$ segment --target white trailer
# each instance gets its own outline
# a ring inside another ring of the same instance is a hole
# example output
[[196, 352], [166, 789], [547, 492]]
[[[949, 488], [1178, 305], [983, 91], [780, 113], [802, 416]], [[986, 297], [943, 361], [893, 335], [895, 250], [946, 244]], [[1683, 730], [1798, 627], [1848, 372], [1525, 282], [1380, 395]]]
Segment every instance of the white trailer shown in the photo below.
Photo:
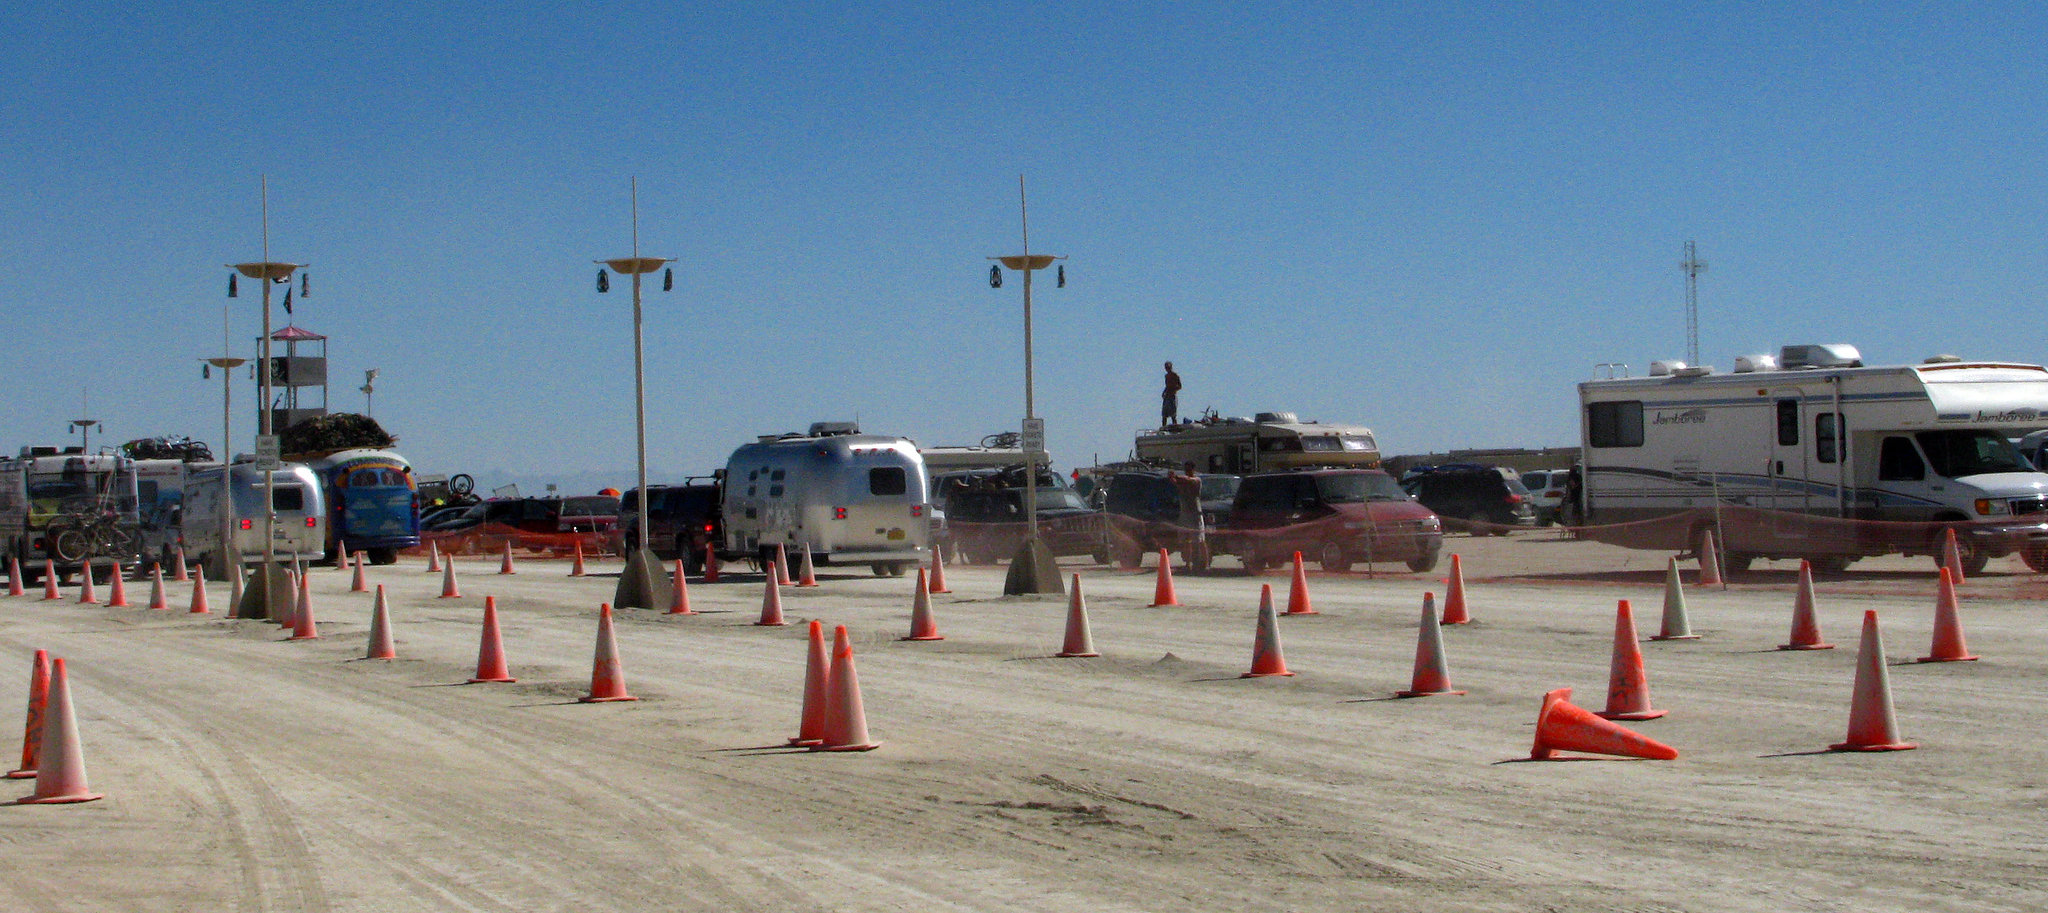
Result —
[[869, 565], [876, 574], [900, 575], [923, 561], [930, 552], [929, 493], [923, 461], [914, 442], [902, 437], [862, 434], [850, 423], [815, 423], [807, 434], [766, 437], [733, 451], [721, 480], [725, 557], [765, 560], [780, 543], [794, 563], [807, 543], [815, 563], [826, 565]]
[[[266, 521], [264, 473], [246, 460], [226, 466], [212, 464], [191, 469], [186, 476], [180, 530], [189, 560], [202, 561], [212, 579], [226, 579], [224, 571], [230, 564], [245, 566], [261, 563], [265, 556], [264, 532]], [[278, 560], [316, 562], [324, 556], [327, 525], [324, 494], [317, 474], [305, 464], [287, 463], [274, 472], [276, 517], [271, 534]]]
[[[1890, 553], [1939, 555], [1947, 529], [1957, 531], [1966, 569], [2018, 549], [2036, 571], [2048, 568], [2048, 476], [2026, 462], [2008, 440], [2015, 430], [2038, 426], [2048, 413], [2048, 369], [2038, 365], [1968, 362], [1944, 355], [1915, 366], [1865, 366], [1851, 345], [1785, 346], [1780, 359], [1746, 355], [1727, 376], [1683, 363], [1656, 362], [1649, 377], [1596, 380], [1580, 383], [1583, 461], [1581, 495], [1588, 537], [1634, 547], [1676, 549], [1695, 547], [1704, 528], [1720, 529], [1723, 555], [1731, 567], [1741, 568], [1754, 558], [1807, 558], [1837, 569], [1858, 557]], [[1683, 516], [1690, 524], [1635, 523]], [[1786, 516], [1835, 520], [1832, 526]]]

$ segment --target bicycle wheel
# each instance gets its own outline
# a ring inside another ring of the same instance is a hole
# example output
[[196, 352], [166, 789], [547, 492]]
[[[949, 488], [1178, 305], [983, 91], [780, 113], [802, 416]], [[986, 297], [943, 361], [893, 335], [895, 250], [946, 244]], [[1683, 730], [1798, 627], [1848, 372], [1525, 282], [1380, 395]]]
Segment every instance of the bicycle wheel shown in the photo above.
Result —
[[74, 563], [85, 561], [92, 553], [93, 538], [86, 530], [77, 527], [65, 527], [45, 534], [53, 555], [59, 562]]

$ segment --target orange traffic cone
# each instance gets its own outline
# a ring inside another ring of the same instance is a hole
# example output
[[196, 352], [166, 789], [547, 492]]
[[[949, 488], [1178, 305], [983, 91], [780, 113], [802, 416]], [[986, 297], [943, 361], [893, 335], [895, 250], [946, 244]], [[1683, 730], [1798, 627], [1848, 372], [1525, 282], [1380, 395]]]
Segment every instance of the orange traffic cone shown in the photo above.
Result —
[[708, 541], [705, 545], [705, 555], [703, 565], [703, 573], [702, 580], [706, 583], [717, 583], [720, 576], [719, 560], [714, 545]]
[[388, 604], [384, 587], [381, 583], [376, 588], [365, 659], [380, 659], [387, 660], [396, 659], [395, 644], [390, 624]]
[[1072, 575], [1069, 599], [1069, 607], [1061, 651], [1055, 656], [1069, 658], [1089, 658], [1099, 656], [1092, 643], [1092, 632], [1078, 572]]
[[147, 608], [161, 610], [169, 609], [165, 596], [161, 566], [152, 566], [152, 586], [150, 598]]
[[310, 574], [299, 578], [296, 612], [294, 614], [291, 626], [293, 632], [289, 639], [295, 641], [319, 638], [310, 592]]
[[878, 748], [881, 744], [870, 739], [866, 723], [863, 703], [853, 659], [853, 654], [846, 626], [840, 625], [835, 628], [832, 658], [828, 675], [828, 700], [823, 744], [813, 746], [813, 750], [832, 751], [865, 751]]
[[192, 583], [194, 584], [188, 614], [211, 614], [204, 574], [194, 576]]
[[672, 585], [674, 596], [671, 605], [665, 614], [676, 615], [692, 615], [696, 614], [691, 606], [687, 585], [684, 562], [679, 558], [674, 561], [672, 576]]
[[81, 742], [69, 692], [66, 662], [62, 657], [53, 659], [34, 793], [17, 801], [21, 804], [53, 804], [87, 802], [102, 798], [102, 794], [91, 792], [88, 786]]
[[1270, 585], [1262, 585], [1257, 627], [1251, 669], [1240, 677], [1291, 676], [1295, 674], [1287, 670], [1277, 629], [1277, 623]]
[[1154, 601], [1150, 607], [1175, 606], [1181, 605], [1176, 594], [1167, 550], [1162, 547], [1159, 551], [1159, 567], [1156, 580]]
[[503, 575], [512, 575], [517, 573], [515, 569], [511, 543], [508, 539], [503, 548], [501, 566], [498, 574]]
[[426, 572], [440, 572], [442, 569], [438, 547], [438, 542], [430, 542], [429, 562], [426, 568]]
[[125, 572], [120, 562], [116, 561], [110, 576], [111, 584], [110, 596], [107, 605], [111, 607], [130, 607], [133, 605], [127, 599], [125, 589]]
[[44, 601], [52, 601], [61, 599], [58, 583], [58, 577], [52, 560], [46, 559], [46, 565], [44, 575]]
[[1699, 635], [1691, 633], [1685, 598], [1676, 558], [1668, 558], [1662, 619], [1660, 633], [1651, 637], [1652, 641], [1699, 639]]
[[454, 555], [450, 554], [443, 565], [443, 581], [442, 592], [438, 598], [461, 598], [461, 593], [457, 584]]
[[1571, 688], [1561, 688], [1545, 693], [1536, 723], [1536, 734], [1530, 760], [1550, 760], [1558, 750], [1670, 761], [1679, 755], [1676, 750], [1658, 741], [1629, 730], [1570, 703]]
[[936, 641], [946, 639], [937, 632], [931, 606], [928, 577], [925, 568], [919, 567], [913, 599], [910, 633], [902, 640], [911, 641]]
[[1440, 624], [1445, 625], [1461, 625], [1471, 623], [1471, 618], [1468, 611], [1461, 557], [1454, 553], [1451, 557], [1451, 568], [1448, 579], [1448, 588]]
[[36, 649], [32, 663], [30, 688], [20, 768], [5, 774], [8, 779], [23, 779], [36, 777], [50, 678], [50, 664], [47, 650]]
[[485, 600], [482, 630], [476, 673], [468, 682], [473, 683], [504, 683], [517, 682], [509, 674], [504, 653], [496, 611], [494, 596], [486, 596]]
[[574, 542], [573, 564], [568, 576], [575, 577], [587, 576], [585, 559], [580, 540]]
[[1436, 695], [1464, 695], [1466, 691], [1452, 689], [1448, 676], [1439, 620], [1433, 593], [1426, 593], [1422, 607], [1410, 689], [1397, 692], [1397, 697], [1406, 698]]
[[369, 592], [364, 564], [365, 554], [358, 553], [353, 556], [353, 573], [350, 592]]
[[347, 548], [345, 540], [337, 540], [335, 553], [336, 557], [335, 565], [336, 571], [345, 571], [349, 569], [349, 560], [351, 554]]
[[801, 558], [799, 579], [795, 585], [801, 587], [815, 587], [819, 585], [815, 574], [811, 550], [808, 541], [803, 546]]
[[1646, 720], [1664, 716], [1667, 711], [1651, 709], [1645, 669], [1629, 600], [1618, 600], [1606, 709], [1595, 714], [1605, 719]]
[[785, 625], [781, 600], [778, 566], [771, 560], [766, 569], [760, 618], [754, 624], [758, 626], [781, 626]]
[[1835, 751], [1886, 751], [1915, 749], [1917, 744], [1903, 741], [1900, 736], [1889, 687], [1888, 673], [1876, 611], [1866, 610], [1859, 648], [1849, 724], [1845, 741], [1829, 747]]
[[25, 590], [22, 584], [22, 574], [17, 556], [9, 556], [9, 586], [7, 596], [12, 597], [17, 597], [25, 595]]
[[1293, 573], [1286, 615], [1299, 615], [1318, 614], [1312, 606], [1308, 590], [1303, 561], [1301, 552], [1295, 551], [1292, 557]]
[[93, 570], [89, 562], [80, 569], [81, 589], [78, 604], [96, 604], [98, 600], [96, 594]]
[[778, 543], [776, 547], [776, 557], [773, 566], [777, 581], [779, 586], [793, 586], [794, 582], [789, 575], [789, 566], [784, 543]]
[[278, 601], [279, 605], [275, 607], [265, 607], [273, 610], [271, 619], [281, 627], [289, 629], [294, 627], [298, 606], [299, 576], [296, 571], [286, 570], [286, 591]]
[[1702, 586], [1718, 586], [1723, 584], [1720, 562], [1713, 532], [1709, 530], [1702, 533], [1700, 546], [1698, 552], [1699, 571], [1696, 582]]
[[1962, 585], [1965, 581], [1956, 533], [1952, 527], [1944, 531], [1943, 562], [1943, 568], [1949, 571], [1954, 585]]
[[1799, 579], [1790, 637], [1790, 642], [1779, 646], [1779, 650], [1818, 650], [1833, 649], [1835, 645], [1822, 642], [1815, 610], [1815, 599], [1810, 562], [1802, 558], [1800, 565]]
[[184, 549], [180, 545], [174, 552], [174, 573], [172, 578], [174, 582], [188, 582], [190, 578], [189, 569]]
[[931, 548], [931, 566], [929, 580], [929, 592], [933, 594], [945, 594], [951, 592], [945, 581], [944, 568], [943, 545], [935, 542]]
[[1976, 661], [1978, 656], [1969, 654], [1959, 619], [1959, 608], [1954, 583], [1947, 567], [1941, 570], [1930, 655], [1918, 658], [1919, 663], [1962, 661]]
[[821, 622], [814, 619], [809, 622], [808, 637], [809, 641], [799, 729], [799, 733], [789, 740], [789, 744], [803, 746], [822, 745], [825, 739], [830, 660], [823, 639]]
[[599, 623], [596, 639], [590, 693], [579, 699], [582, 703], [632, 701], [639, 699], [628, 694], [625, 687], [614, 634], [611, 604], [601, 603]]

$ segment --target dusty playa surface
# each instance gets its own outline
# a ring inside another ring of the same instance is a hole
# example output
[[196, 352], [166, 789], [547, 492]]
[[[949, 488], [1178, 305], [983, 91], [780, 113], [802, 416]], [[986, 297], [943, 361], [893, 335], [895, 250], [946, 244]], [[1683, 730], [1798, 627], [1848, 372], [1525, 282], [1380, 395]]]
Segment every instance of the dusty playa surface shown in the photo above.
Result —
[[[1000, 598], [1000, 568], [948, 567], [952, 593], [933, 598], [941, 642], [907, 643], [912, 580], [826, 571], [822, 587], [784, 591], [788, 628], [759, 628], [760, 577], [742, 573], [690, 588], [695, 617], [621, 609], [616, 632], [630, 703], [587, 704], [598, 604], [612, 595], [616, 562], [570, 579], [566, 561], [527, 561], [510, 577], [482, 558], [461, 564], [462, 598], [448, 600], [417, 558], [369, 572], [390, 593], [399, 659], [362, 661], [371, 603], [341, 570], [316, 569], [312, 586], [321, 639], [292, 642], [270, 624], [185, 614], [188, 584], [169, 584], [172, 612], [40, 601], [38, 592], [0, 602], [0, 710], [11, 769], [33, 650], [65, 657], [95, 803], [0, 808], [0, 908], [82, 911], [823, 910], [853, 911], [1546, 910], [1599, 911], [2038, 910], [2048, 905], [2048, 714], [2041, 580], [2008, 558], [1963, 587], [1962, 619], [1976, 663], [1911, 664], [1929, 648], [1935, 586], [1926, 560], [1874, 560], [1820, 586], [1819, 625], [1835, 651], [1785, 652], [1793, 584], [1789, 565], [1687, 597], [1696, 640], [1643, 644], [1652, 701], [1669, 716], [1628, 726], [1678, 748], [1679, 759], [1527, 762], [1540, 695], [1568, 685], [1591, 710], [1604, 704], [1617, 599], [1631, 599], [1643, 635], [1657, 629], [1664, 557], [1533, 534], [1449, 543], [1464, 556], [1473, 624], [1443, 631], [1450, 678], [1467, 695], [1391, 700], [1409, 682], [1422, 594], [1444, 591], [1443, 573], [1309, 574], [1316, 615], [1279, 619], [1289, 678], [1247, 679], [1261, 582], [1285, 604], [1288, 574], [1178, 576], [1179, 607], [1150, 608], [1155, 576], [1079, 564], [1099, 659], [1057, 659], [1067, 607], [1059, 598]], [[809, 618], [850, 626], [875, 752], [830, 754], [794, 750]], [[1874, 754], [1828, 753], [1846, 729], [1861, 616], [1880, 614], [1900, 730], [1919, 750]], [[483, 595], [496, 595], [513, 684], [473, 685]]]

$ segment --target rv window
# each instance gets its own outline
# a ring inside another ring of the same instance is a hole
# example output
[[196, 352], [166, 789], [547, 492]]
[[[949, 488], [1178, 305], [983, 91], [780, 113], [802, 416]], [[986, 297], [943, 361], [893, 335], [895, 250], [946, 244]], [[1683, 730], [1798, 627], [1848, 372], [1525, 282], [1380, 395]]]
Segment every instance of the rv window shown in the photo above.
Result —
[[784, 485], [776, 484], [769, 487], [769, 497], [781, 497], [784, 493]]
[[1588, 431], [1589, 444], [1593, 447], [1640, 447], [1644, 445], [1643, 406], [1642, 401], [1595, 402], [1587, 405]]
[[904, 495], [907, 490], [907, 475], [904, 467], [877, 467], [869, 470], [869, 483], [870, 493], [877, 496]]
[[783, 481], [785, 478], [785, 470], [777, 469], [770, 474], [770, 481]]
[[1299, 438], [1266, 437], [1259, 440], [1260, 449], [1265, 452], [1281, 452], [1300, 451], [1304, 448]]
[[1846, 445], [1841, 439], [1841, 413], [1823, 413], [1815, 416], [1815, 442], [1818, 460], [1822, 463], [1838, 463], [1846, 454]]
[[1306, 451], [1321, 452], [1338, 451], [1343, 448], [1337, 436], [1310, 436], [1301, 438], [1301, 448]]
[[1799, 442], [1799, 402], [1795, 399], [1780, 399], [1776, 401], [1777, 443], [1782, 446], [1796, 446]]
[[1925, 479], [1925, 466], [1909, 439], [1902, 437], [1887, 437], [1882, 442], [1879, 459], [1879, 472], [1878, 477], [1880, 481], [1920, 481]]
[[299, 486], [279, 486], [274, 489], [273, 510], [281, 512], [298, 512], [305, 510], [304, 497], [304, 489]]

